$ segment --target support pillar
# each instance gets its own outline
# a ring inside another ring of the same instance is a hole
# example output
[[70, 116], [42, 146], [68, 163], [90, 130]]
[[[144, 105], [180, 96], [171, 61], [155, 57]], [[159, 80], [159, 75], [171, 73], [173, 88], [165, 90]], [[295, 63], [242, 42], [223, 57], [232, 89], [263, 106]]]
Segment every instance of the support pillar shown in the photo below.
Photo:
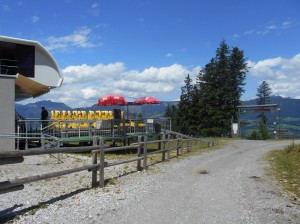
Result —
[[[6, 134], [13, 134], [16, 132], [15, 129], [15, 77], [8, 77], [0, 76], [0, 136], [2, 136]], [[15, 139], [11, 138], [6, 138], [0, 137], [0, 151], [14, 150], [15, 148]]]

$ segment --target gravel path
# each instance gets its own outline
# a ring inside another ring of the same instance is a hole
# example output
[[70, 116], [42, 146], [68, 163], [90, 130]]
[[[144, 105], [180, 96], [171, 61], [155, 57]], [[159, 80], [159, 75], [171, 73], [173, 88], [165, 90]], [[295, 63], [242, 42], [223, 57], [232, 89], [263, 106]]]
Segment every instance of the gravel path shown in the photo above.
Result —
[[[209, 152], [201, 155], [179, 159], [175, 159], [149, 167], [146, 172], [134, 172], [136, 164], [112, 167], [105, 171], [105, 178], [118, 177], [116, 185], [109, 185], [103, 189], [90, 189], [91, 173], [82, 172], [46, 181], [41, 181], [26, 185], [24, 190], [1, 195], [0, 206], [0, 223], [7, 221], [14, 223], [147, 223], [218, 223], [222, 224], [231, 223], [300, 223], [300, 208], [264, 174], [267, 165], [261, 158], [268, 151], [282, 148], [291, 141], [272, 142], [239, 140], [234, 141], [223, 149]], [[67, 167], [70, 168], [75, 167], [79, 164], [90, 164], [90, 159], [83, 157], [71, 155], [64, 155], [63, 164], [57, 164], [55, 159], [48, 156], [38, 156], [26, 157], [21, 170], [16, 170], [15, 165], [1, 166], [1, 181], [18, 176], [19, 177], [28, 175], [28, 171], [32, 174], [45, 173]], [[33, 210], [41, 202], [46, 206], [39, 206], [34, 214]]]

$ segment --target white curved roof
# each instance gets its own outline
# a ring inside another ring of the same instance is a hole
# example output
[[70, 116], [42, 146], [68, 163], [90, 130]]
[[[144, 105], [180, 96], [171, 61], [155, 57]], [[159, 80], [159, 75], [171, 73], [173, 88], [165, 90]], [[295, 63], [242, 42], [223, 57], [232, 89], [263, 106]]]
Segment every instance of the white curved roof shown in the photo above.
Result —
[[51, 88], [55, 88], [61, 86], [61, 85], [63, 81], [63, 76], [60, 71], [59, 67], [55, 60], [45, 47], [43, 47], [39, 42], [35, 41], [15, 38], [12, 37], [0, 36], [0, 41], [2, 41], [6, 42], [27, 45], [36, 47], [35, 48], [35, 77], [33, 78], [29, 78], [36, 82], [40, 83]]

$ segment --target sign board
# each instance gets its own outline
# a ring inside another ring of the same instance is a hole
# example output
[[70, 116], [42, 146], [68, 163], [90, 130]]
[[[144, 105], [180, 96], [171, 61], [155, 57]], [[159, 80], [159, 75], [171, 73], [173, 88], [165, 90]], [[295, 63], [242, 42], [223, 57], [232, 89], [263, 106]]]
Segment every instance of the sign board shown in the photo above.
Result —
[[154, 121], [153, 119], [147, 119], [147, 123], [151, 124], [150, 123], [152, 124]]
[[233, 123], [232, 126], [233, 133], [234, 135], [238, 134], [238, 123]]

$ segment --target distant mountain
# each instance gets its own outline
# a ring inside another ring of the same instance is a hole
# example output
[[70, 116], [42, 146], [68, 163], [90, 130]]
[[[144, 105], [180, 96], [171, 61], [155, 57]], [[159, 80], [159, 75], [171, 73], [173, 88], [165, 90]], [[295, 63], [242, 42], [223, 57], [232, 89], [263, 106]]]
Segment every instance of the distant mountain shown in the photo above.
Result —
[[[300, 135], [300, 99], [284, 98], [280, 96], [272, 96], [270, 100], [270, 104], [278, 104], [280, 109], [276, 110], [276, 123], [277, 129], [284, 129], [297, 135]], [[242, 113], [239, 119], [245, 123], [244, 130], [246, 136], [248, 132], [249, 134], [249, 130], [258, 129], [258, 125], [259, 119], [258, 117], [259, 113]], [[268, 126], [271, 131], [274, 127], [275, 115], [274, 110], [266, 113], [268, 120]], [[257, 104], [256, 100], [250, 100], [245, 102], [244, 100], [243, 105], [255, 105]]]
[[35, 103], [25, 104], [27, 105], [16, 104], [16, 108], [17, 112], [25, 118], [40, 118], [41, 108], [43, 105], [47, 109], [50, 114], [50, 110], [71, 110], [69, 111], [76, 110], [85, 111], [94, 110], [92, 111], [99, 110], [106, 110], [121, 109], [128, 113], [133, 113], [137, 115], [142, 114], [148, 117], [158, 117], [163, 115], [168, 105], [175, 105], [179, 102], [173, 101], [163, 101], [159, 104], [155, 105], [139, 105], [117, 106], [97, 106], [96, 104], [89, 107], [72, 108], [63, 103], [53, 102], [49, 100], [47, 101], [39, 101]]
[[32, 103], [24, 105], [18, 104], [16, 102], [16, 111], [22, 116], [27, 119], [32, 118], [40, 118], [41, 114], [41, 107], [43, 106], [48, 110], [49, 114], [51, 110], [72, 110], [72, 108], [63, 103], [53, 102], [49, 100], [45, 100], [43, 101], [39, 101], [35, 103]]
[[[273, 104], [278, 104], [280, 109], [279, 115], [282, 117], [300, 117], [300, 99], [282, 98], [284, 97], [278, 96], [272, 96], [270, 100], [270, 103]], [[244, 101], [243, 102], [244, 105], [253, 105], [257, 104], [255, 98], [254, 100]]]

